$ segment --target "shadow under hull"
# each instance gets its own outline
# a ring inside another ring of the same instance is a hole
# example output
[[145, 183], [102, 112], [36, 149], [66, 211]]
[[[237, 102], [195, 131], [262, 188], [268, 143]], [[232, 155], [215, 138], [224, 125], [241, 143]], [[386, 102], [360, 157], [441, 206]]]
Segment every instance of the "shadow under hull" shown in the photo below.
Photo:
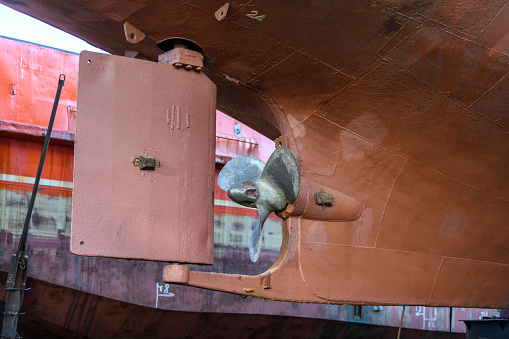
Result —
[[[310, 338], [396, 338], [398, 328], [357, 323], [285, 316], [224, 313], [190, 312], [164, 310], [141, 306], [95, 295], [35, 279], [29, 278], [27, 284], [31, 289], [26, 292], [21, 311], [27, 313], [19, 317], [18, 332], [24, 339], [39, 338], [193, 338], [224, 338], [228, 337], [245, 338], [273, 338], [277, 337]], [[401, 338], [413, 338], [442, 339], [449, 338], [449, 333], [436, 331], [434, 332], [402, 328]], [[0, 271], [0, 289], [4, 299], [6, 272]], [[465, 338], [465, 333], [452, 333], [452, 339]], [[0, 307], [4, 308], [4, 302], [0, 301]]]

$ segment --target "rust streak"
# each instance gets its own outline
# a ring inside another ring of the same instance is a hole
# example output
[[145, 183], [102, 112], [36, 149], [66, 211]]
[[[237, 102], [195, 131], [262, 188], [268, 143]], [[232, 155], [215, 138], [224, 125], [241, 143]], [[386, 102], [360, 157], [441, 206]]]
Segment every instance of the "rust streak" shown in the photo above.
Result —
[[419, 78], [409, 70], [395, 61], [391, 59], [384, 58], [384, 60], [402, 69], [403, 70], [410, 76], [415, 80], [429, 88], [434, 91], [444, 96], [444, 92], [436, 88], [435, 87]]
[[[441, 29], [443, 31], [447, 33], [458, 38], [469, 42], [478, 46], [482, 48], [490, 51], [508, 56], [509, 56], [509, 54], [494, 49], [480, 44], [475, 39], [469, 39], [467, 34], [462, 33], [452, 28], [450, 28], [453, 32]], [[449, 28], [448, 26], [445, 25], [430, 18], [426, 18], [430, 21], [434, 21], [437, 25]], [[460, 33], [465, 35], [463, 35], [455, 34], [455, 32], [459, 32]]]

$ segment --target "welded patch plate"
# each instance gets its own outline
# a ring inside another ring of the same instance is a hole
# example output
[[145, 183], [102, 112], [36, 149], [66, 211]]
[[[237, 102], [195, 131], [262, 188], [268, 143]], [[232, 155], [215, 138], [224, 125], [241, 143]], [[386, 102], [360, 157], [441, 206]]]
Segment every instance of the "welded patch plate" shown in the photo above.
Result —
[[[209, 264], [213, 262], [213, 207], [216, 87], [204, 74], [168, 65], [116, 56], [86, 52], [80, 55], [72, 221], [71, 252], [81, 255]], [[155, 157], [160, 166], [150, 170], [142, 170], [134, 164], [141, 157]]]

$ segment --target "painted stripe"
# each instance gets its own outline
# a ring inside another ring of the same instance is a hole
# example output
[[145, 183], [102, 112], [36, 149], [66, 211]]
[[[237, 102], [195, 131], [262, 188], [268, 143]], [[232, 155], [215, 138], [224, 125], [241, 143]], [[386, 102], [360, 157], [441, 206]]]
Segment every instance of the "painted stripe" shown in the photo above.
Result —
[[[33, 185], [35, 182], [35, 177], [31, 177], [14, 175], [0, 173], [0, 181], [15, 183], [28, 184]], [[73, 182], [46, 179], [40, 178], [40, 185], [44, 186], [64, 188], [73, 189]], [[256, 212], [256, 208], [251, 208], [241, 205], [229, 200], [218, 199], [214, 199], [214, 206], [229, 207], [234, 208], [243, 209]]]
[[[33, 185], [35, 182], [35, 177], [31, 177], [14, 175], [0, 173], [0, 181]], [[39, 185], [53, 187], [65, 188], [72, 189], [73, 187], [73, 182], [45, 179], [41, 178], [39, 184]]]

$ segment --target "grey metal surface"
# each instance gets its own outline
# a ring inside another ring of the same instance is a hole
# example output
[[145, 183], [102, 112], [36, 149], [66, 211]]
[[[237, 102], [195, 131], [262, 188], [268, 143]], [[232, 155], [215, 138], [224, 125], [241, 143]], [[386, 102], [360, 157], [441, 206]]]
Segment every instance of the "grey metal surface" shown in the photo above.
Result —
[[254, 263], [258, 260], [261, 250], [261, 231], [266, 220], [270, 213], [283, 211], [288, 204], [296, 201], [300, 188], [300, 173], [298, 161], [290, 150], [284, 147], [279, 147], [271, 155], [262, 171], [258, 174], [262, 162], [258, 159], [250, 156], [240, 156], [227, 163], [218, 176], [218, 185], [227, 192], [230, 199], [242, 205], [257, 208], [260, 221], [254, 229], [250, 242], [250, 258]]
[[225, 191], [231, 189], [236, 184], [243, 182], [254, 182], [259, 179], [262, 172], [265, 166], [265, 163], [256, 157], [246, 155], [242, 155], [231, 160], [225, 165], [218, 176], [217, 181], [219, 187]]
[[254, 182], [250, 181], [246, 181], [244, 182], [240, 182], [234, 185], [229, 189], [227, 191], [229, 198], [239, 204], [248, 207], [256, 207], [255, 203], [258, 199], [260, 194], [258, 189]]
[[299, 163], [298, 161], [290, 150], [284, 147], [278, 147], [273, 153], [269, 159], [260, 178], [260, 181], [270, 182], [273, 187], [274, 187], [283, 194], [288, 203], [293, 203], [297, 198], [300, 188], [300, 176]]
[[250, 258], [252, 262], [257, 262], [259, 258], [261, 251], [261, 222], [258, 222], [254, 229], [253, 230], [252, 236], [250, 240], [249, 249]]

